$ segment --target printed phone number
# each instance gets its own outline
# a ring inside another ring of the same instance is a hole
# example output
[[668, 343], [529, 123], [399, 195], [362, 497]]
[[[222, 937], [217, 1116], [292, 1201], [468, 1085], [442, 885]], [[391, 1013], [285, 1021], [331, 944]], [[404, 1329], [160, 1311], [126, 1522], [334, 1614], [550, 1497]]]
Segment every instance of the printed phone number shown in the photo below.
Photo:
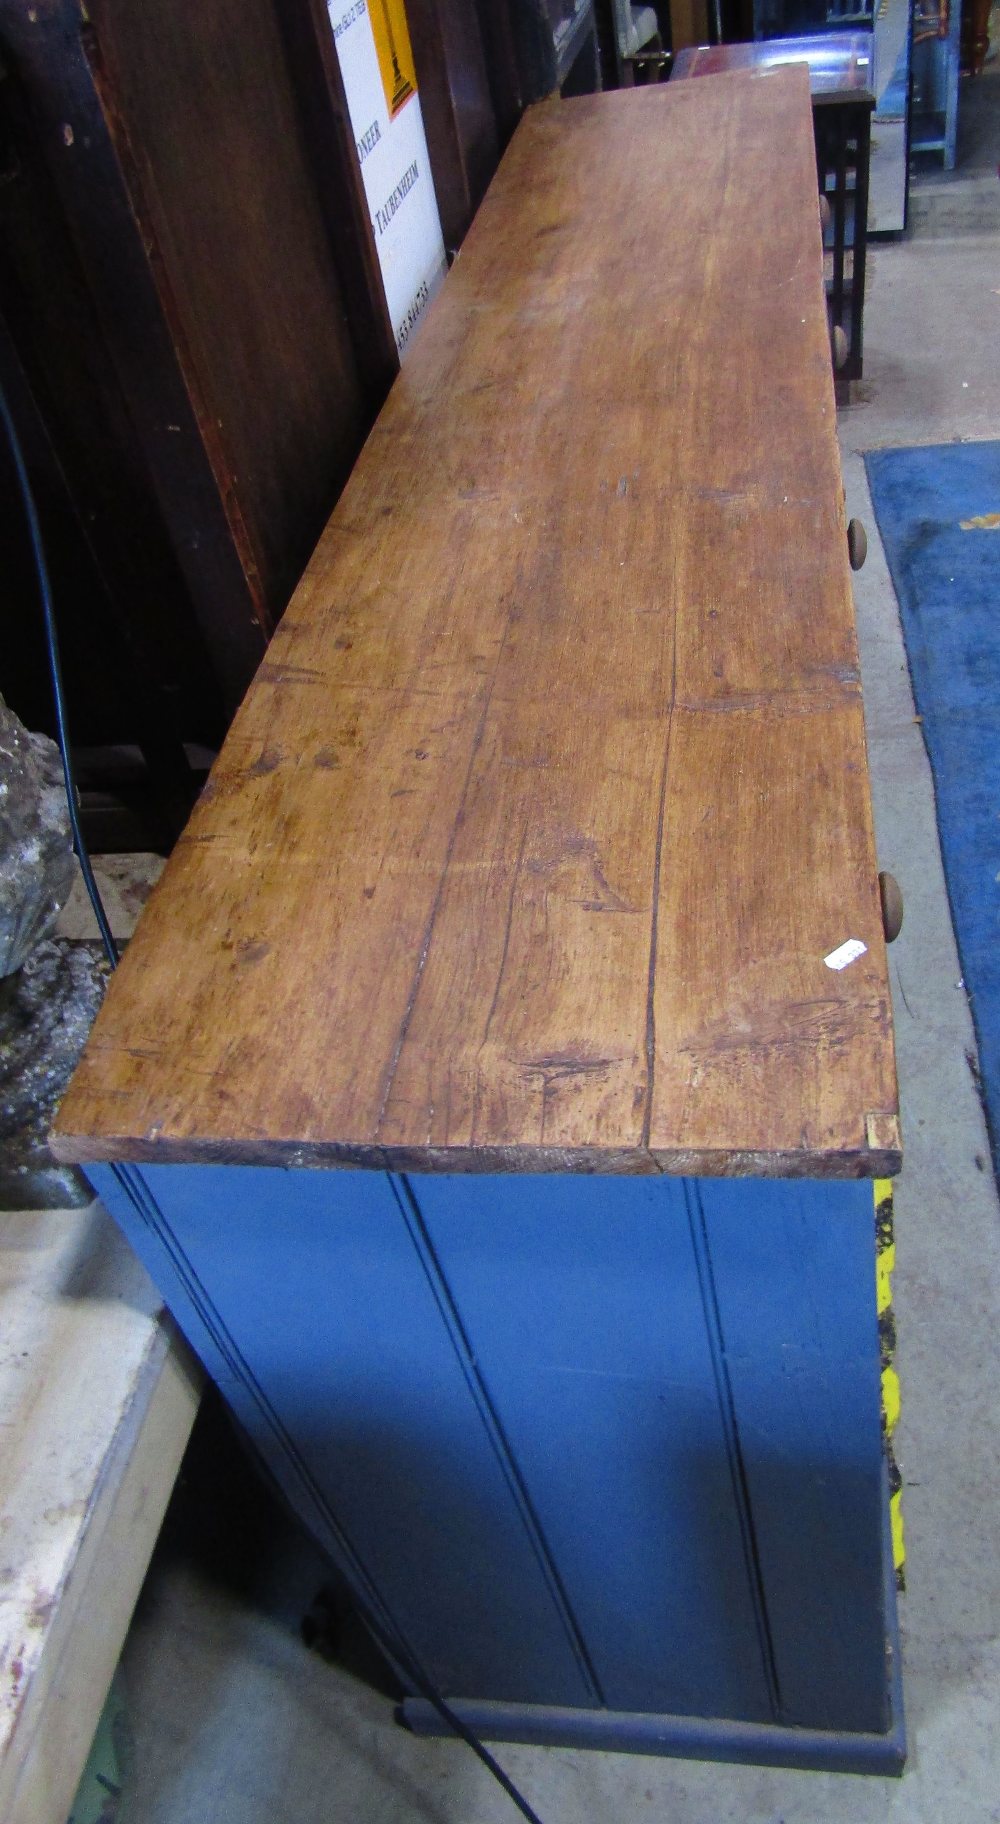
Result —
[[342, 15], [339, 20], [332, 20], [333, 30], [335, 41], [345, 32], [361, 17], [365, 14], [367, 9], [366, 0], [354, 0], [354, 4], [349, 7]]
[[418, 289], [396, 332], [397, 351], [401, 353], [429, 298], [429, 289], [426, 282], [422, 282]]

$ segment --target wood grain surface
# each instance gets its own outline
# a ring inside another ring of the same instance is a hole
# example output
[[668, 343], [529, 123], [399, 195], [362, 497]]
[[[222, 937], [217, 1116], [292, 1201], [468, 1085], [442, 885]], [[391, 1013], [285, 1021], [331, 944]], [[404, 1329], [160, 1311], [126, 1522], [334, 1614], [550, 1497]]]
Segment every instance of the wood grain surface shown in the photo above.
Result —
[[[897, 1095], [826, 317], [808, 75], [799, 68], [542, 104], [526, 116], [354, 472], [119, 972], [60, 1116], [55, 1145], [62, 1158], [205, 1159], [449, 1169], [868, 1175], [899, 1169]], [[850, 937], [868, 948], [840, 972], [823, 960]]]
[[[226, 684], [238, 681], [237, 705], [356, 457], [371, 419], [353, 343], [344, 279], [356, 279], [343, 238], [332, 246], [323, 189], [337, 193], [345, 228], [351, 211], [335, 156], [320, 171], [307, 135], [308, 99], [296, 85], [296, 58], [283, 33], [281, 0], [204, 0], [183, 23], [172, 0], [89, 0], [100, 92], [157, 285], [160, 305], [192, 403], [258, 624], [253, 659]], [[246, 648], [249, 612], [224, 629], [230, 647]], [[309, 71], [318, 63], [315, 44], [297, 49], [298, 64]], [[370, 340], [377, 344], [382, 325], [367, 311]], [[183, 492], [174, 512], [184, 516]]]

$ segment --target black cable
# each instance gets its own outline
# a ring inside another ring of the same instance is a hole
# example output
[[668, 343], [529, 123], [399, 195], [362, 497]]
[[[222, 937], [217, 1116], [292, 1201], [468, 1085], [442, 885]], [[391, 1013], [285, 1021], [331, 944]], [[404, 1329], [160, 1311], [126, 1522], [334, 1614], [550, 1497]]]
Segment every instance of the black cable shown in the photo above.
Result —
[[118, 963], [118, 951], [94, 876], [79, 820], [78, 798], [69, 743], [61, 664], [50, 579], [37, 510], [20, 441], [5, 392], [0, 383], [0, 412], [14, 463], [31, 542], [42, 607], [55, 710], [56, 726], [74, 848], [109, 963], [113, 969]]
[[425, 1699], [455, 1735], [465, 1743], [489, 1771], [528, 1824], [543, 1824], [541, 1820], [485, 1745], [437, 1691], [399, 1635], [394, 1640], [375, 1619], [367, 1603], [359, 1599], [356, 1592], [352, 1592], [353, 1599], [365, 1624], [385, 1653], [399, 1664]]
[[[19, 438], [4, 390], [0, 383], [0, 411], [13, 458], [29, 530], [43, 611], [55, 708], [57, 732], [75, 851], [111, 967], [118, 963], [118, 951], [96, 883], [79, 821], [77, 795], [69, 744], [61, 666], [50, 579], [36, 506]], [[375, 1618], [368, 1604], [354, 1597], [366, 1625], [388, 1656], [402, 1666], [414, 1685], [449, 1728], [477, 1756], [529, 1824], [543, 1823], [487, 1748], [440, 1695], [393, 1626], [390, 1635]]]

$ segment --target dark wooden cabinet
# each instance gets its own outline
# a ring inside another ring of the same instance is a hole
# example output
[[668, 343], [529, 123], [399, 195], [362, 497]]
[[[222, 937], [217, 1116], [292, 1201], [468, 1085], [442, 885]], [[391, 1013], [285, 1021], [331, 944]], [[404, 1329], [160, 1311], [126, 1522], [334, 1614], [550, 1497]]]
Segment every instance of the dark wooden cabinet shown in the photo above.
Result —
[[[24, 444], [52, 565], [75, 742], [89, 746], [138, 746], [154, 783], [148, 839], [164, 847], [182, 823], [199, 781], [186, 764], [185, 744], [219, 745], [397, 369], [326, 9], [318, 0], [211, 0], [183, 12], [163, 1], [0, 0], [0, 112], [4, 182], [0, 186], [0, 370]], [[33, 726], [52, 727], [35, 585], [21, 528], [12, 514], [1, 539], [12, 587], [3, 604], [5, 663], [0, 689]]]
[[[326, 0], [204, 0], [195, 9], [144, 0], [0, 0], [0, 370], [26, 444], [57, 583], [57, 610], [68, 655], [71, 723], [77, 742], [133, 744], [143, 749], [164, 805], [193, 796], [183, 744], [219, 745], [399, 367]], [[519, 0], [492, 7], [449, 0], [407, 0], [425, 130], [447, 248], [457, 250], [523, 108], [563, 80], [569, 14], [575, 43], [593, 35], [592, 7]], [[35, 727], [50, 722], [34, 582], [19, 527], [1, 534], [8, 572], [20, 580], [3, 607], [5, 644], [19, 655], [6, 665], [0, 688]]]
[[[380, 324], [375, 263], [364, 273], [366, 218], [345, 145], [339, 172], [318, 165], [308, 64], [326, 87], [331, 138], [339, 123], [335, 60], [319, 61], [326, 14], [308, 18], [312, 33], [286, 31], [283, 0], [211, 0], [182, 14], [162, 0], [98, 0], [86, 10], [75, 0], [2, 0], [0, 20], [9, 165], [3, 220], [8, 249], [1, 299], [26, 377], [58, 451], [65, 449], [89, 382], [115, 470], [113, 494], [155, 519], [179, 572], [226, 714], [238, 704], [395, 370], [387, 322]], [[141, 564], [116, 589], [122, 619], [145, 618]], [[358, 275], [343, 273], [352, 249], [330, 233], [329, 188], [352, 225]], [[72, 267], [73, 319], [62, 287], [45, 308], [46, 323], [28, 326], [57, 272]], [[46, 193], [43, 217], [16, 205], [33, 192]], [[195, 670], [203, 653], [188, 641]]]
[[458, 248], [495, 170], [501, 149], [497, 115], [491, 88], [487, 51], [476, 10], [464, 0], [409, 0], [407, 11], [427, 137], [445, 245], [451, 252]]

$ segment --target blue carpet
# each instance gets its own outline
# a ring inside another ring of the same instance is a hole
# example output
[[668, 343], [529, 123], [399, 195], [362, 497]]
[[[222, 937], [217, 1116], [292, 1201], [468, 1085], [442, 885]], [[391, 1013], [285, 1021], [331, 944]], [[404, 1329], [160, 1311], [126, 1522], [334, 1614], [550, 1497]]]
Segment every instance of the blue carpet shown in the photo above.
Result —
[[899, 604], [914, 694], [934, 778], [943, 862], [965, 983], [970, 996], [979, 1049], [982, 1088], [995, 1169], [1000, 1180], [1000, 710], [1000, 527], [962, 529], [962, 522], [1000, 516], [1000, 442], [872, 451], [865, 458], [874, 508]]

